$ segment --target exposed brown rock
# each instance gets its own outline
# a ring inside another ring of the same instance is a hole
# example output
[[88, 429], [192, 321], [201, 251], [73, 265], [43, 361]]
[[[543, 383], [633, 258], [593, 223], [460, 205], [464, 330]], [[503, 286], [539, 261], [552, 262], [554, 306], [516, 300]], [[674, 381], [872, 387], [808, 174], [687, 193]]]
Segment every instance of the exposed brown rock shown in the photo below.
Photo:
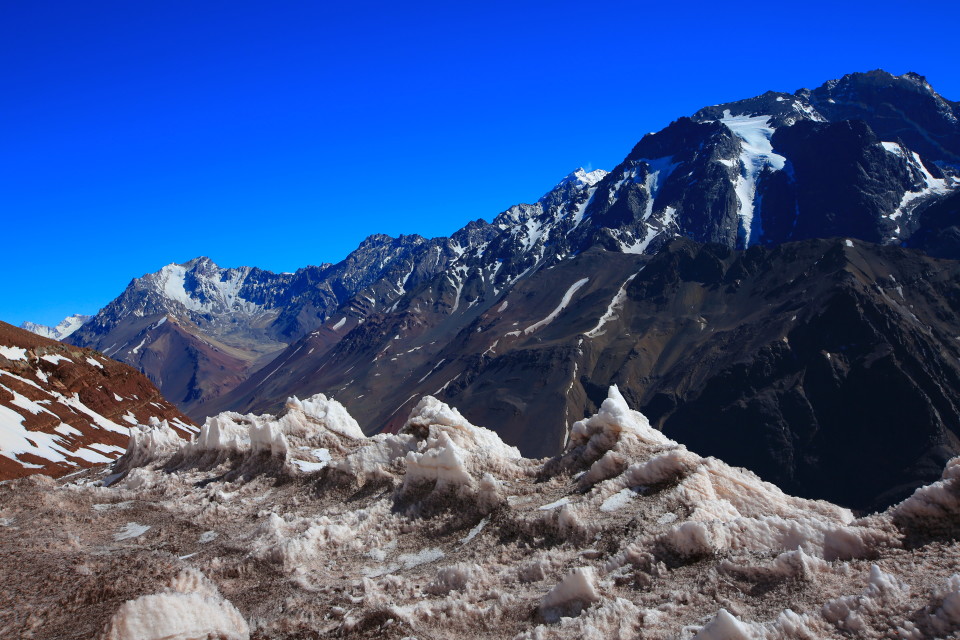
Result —
[[7, 348], [0, 357], [0, 480], [42, 473], [56, 477], [118, 457], [126, 447], [129, 427], [135, 424], [147, 424], [151, 418], [166, 420], [181, 436], [188, 437], [196, 428], [189, 419], [165, 399], [147, 378], [130, 367], [110, 359], [96, 351], [50, 340], [0, 321], [0, 345]]

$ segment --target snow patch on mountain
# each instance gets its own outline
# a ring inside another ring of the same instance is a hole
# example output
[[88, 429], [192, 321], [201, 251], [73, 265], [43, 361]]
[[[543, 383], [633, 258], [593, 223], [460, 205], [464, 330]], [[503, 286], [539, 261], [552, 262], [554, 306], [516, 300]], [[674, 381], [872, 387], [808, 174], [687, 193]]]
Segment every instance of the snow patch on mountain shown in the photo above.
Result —
[[[79, 460], [90, 463], [109, 463], [113, 458], [87, 447], [76, 445], [76, 437], [81, 433], [72, 427], [69, 431], [53, 429], [57, 433], [49, 433], [27, 428], [25, 424], [27, 417], [23, 412], [33, 415], [47, 414], [61, 425], [69, 427], [46, 405], [51, 402], [59, 403], [86, 415], [96, 427], [125, 434], [129, 431], [127, 427], [110, 421], [83, 403], [77, 395], [67, 396], [53, 389], [41, 389], [35, 382], [6, 371], [0, 371], [0, 388], [12, 396], [11, 404], [23, 410], [19, 412], [0, 404], [0, 455], [24, 466], [31, 464], [19, 459], [23, 455], [31, 456], [55, 463], [77, 466]], [[44, 399], [35, 401], [16, 391], [10, 383], [2, 383], [8, 379], [32, 386], [43, 392]]]
[[186, 277], [187, 270], [183, 265], [175, 264], [170, 264], [163, 267], [155, 277], [160, 290], [169, 300], [178, 303], [191, 310], [197, 311], [203, 308], [202, 303], [191, 296], [187, 290]]
[[0, 356], [12, 361], [26, 360], [26, 349], [24, 348], [4, 346], [0, 345]]
[[594, 186], [602, 180], [609, 172], [599, 169], [587, 172], [584, 168], [579, 168], [566, 176], [557, 186], [573, 183], [579, 187], [590, 187]]
[[732, 116], [728, 108], [720, 121], [740, 139], [741, 151], [739, 158], [740, 162], [740, 172], [735, 181], [734, 186], [739, 203], [738, 212], [742, 240], [744, 245], [754, 244], [762, 231], [761, 227], [754, 228], [754, 216], [756, 208], [756, 196], [757, 178], [766, 167], [776, 171], [784, 169], [786, 160], [784, 156], [774, 153], [770, 140], [775, 130], [770, 125], [771, 116], [766, 115], [752, 116]]
[[[920, 179], [921, 183], [916, 190], [906, 190], [894, 212], [883, 216], [890, 220], [896, 220], [913, 211], [917, 205], [932, 196], [943, 195], [948, 193], [960, 186], [960, 181], [955, 177], [947, 176], [943, 178], [935, 178], [926, 167], [918, 154], [906, 148], [900, 142], [881, 142], [880, 145], [888, 152], [902, 159]], [[900, 228], [898, 225], [891, 239], [895, 239], [899, 236]]]
[[569, 305], [575, 293], [589, 281], [589, 278], [582, 278], [571, 285], [565, 293], [557, 307], [549, 314], [541, 320], [529, 326], [523, 330], [524, 335], [528, 335], [534, 332], [540, 328], [549, 324]]
[[605, 325], [617, 318], [617, 310], [621, 308], [626, 298], [626, 288], [640, 273], [639, 271], [630, 276], [621, 286], [612, 299], [604, 313], [599, 320], [596, 326], [584, 334], [587, 338], [594, 338], [604, 334], [602, 330]]

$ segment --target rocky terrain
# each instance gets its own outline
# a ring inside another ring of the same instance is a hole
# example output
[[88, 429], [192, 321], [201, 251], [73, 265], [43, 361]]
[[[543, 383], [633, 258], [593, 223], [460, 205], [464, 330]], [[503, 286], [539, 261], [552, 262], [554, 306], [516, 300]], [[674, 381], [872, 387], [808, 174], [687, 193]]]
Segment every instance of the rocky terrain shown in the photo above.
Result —
[[[342, 338], [322, 329], [297, 344], [226, 398], [243, 411], [279, 411], [285, 390], [307, 396], [319, 383], [353, 411], [362, 425], [396, 430], [422, 395], [431, 394], [456, 405], [475, 423], [496, 425], [497, 434], [529, 456], [553, 455], [562, 449], [571, 423], [594, 412], [613, 383], [666, 434], [700, 451], [749, 468], [793, 493], [832, 500], [859, 509], [885, 507], [938, 476], [945, 461], [958, 453], [960, 368], [959, 334], [960, 264], [932, 259], [914, 251], [843, 239], [805, 241], [743, 251], [677, 239], [652, 257], [592, 250], [521, 280], [488, 309], [473, 307], [470, 323], [454, 324], [435, 303], [439, 292], [425, 287], [393, 314], [371, 317]], [[872, 401], [878, 393], [890, 401], [882, 407]]]
[[709, 639], [949, 638], [960, 632], [960, 555], [956, 540], [960, 518], [959, 458], [948, 461], [940, 478], [884, 512], [861, 517], [829, 502], [793, 498], [747, 471], [695, 453], [660, 433], [612, 387], [595, 415], [574, 424], [561, 455], [531, 460], [433, 397], [421, 398], [398, 433], [366, 437], [341, 405], [323, 396], [289, 402], [282, 417], [225, 413], [209, 419], [191, 443], [184, 443], [165, 421], [137, 428], [124, 455], [112, 467], [89, 470], [61, 482], [39, 475], [0, 485], [0, 633], [21, 638], [187, 639], [310, 638], [690, 638]]
[[154, 386], [140, 373], [97, 352], [45, 338], [0, 322], [0, 480], [40, 473], [55, 477], [116, 459], [126, 450], [131, 426], [163, 419], [177, 438], [188, 437], [197, 432], [197, 427], [175, 407], [163, 398]]

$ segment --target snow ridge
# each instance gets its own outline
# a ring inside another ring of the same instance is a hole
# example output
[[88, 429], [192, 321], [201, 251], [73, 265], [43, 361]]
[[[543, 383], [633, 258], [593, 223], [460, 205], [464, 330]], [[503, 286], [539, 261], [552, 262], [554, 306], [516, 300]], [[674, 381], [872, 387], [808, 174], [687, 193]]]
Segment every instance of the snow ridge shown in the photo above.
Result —
[[29, 322], [25, 322], [19, 327], [41, 336], [56, 340], [63, 340], [72, 334], [84, 324], [92, 317], [88, 315], [74, 314], [66, 318], [60, 322], [54, 327]]

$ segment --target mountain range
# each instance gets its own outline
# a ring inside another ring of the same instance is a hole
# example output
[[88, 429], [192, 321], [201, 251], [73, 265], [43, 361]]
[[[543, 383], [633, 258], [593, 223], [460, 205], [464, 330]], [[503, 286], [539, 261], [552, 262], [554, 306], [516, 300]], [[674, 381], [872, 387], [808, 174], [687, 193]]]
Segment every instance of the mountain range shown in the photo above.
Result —
[[811, 90], [776, 92], [702, 109], [644, 137], [611, 172], [575, 170], [535, 203], [512, 206], [489, 222], [474, 220], [448, 238], [372, 235], [344, 260], [279, 275], [251, 267], [224, 269], [203, 257], [134, 279], [120, 296], [64, 339], [141, 369], [169, 399], [195, 420], [224, 411], [281, 411], [288, 395], [335, 394], [368, 433], [397, 430], [425, 393], [456, 404], [469, 420], [491, 427], [526, 456], [555, 455], [570, 437], [564, 426], [595, 412], [611, 383], [667, 434], [707, 454], [745, 466], [792, 492], [864, 509], [885, 506], [938, 477], [944, 461], [960, 452], [957, 262], [960, 257], [960, 104], [941, 97], [920, 74], [896, 76], [880, 70], [848, 75]]

